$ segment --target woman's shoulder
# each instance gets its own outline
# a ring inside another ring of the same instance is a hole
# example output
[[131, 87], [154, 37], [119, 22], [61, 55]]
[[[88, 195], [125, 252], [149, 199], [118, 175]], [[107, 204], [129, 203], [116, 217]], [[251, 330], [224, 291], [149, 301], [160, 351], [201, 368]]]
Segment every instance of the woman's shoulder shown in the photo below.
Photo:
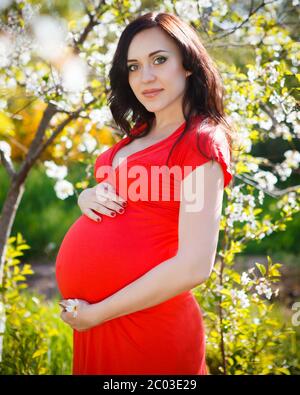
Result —
[[216, 125], [209, 117], [197, 116], [192, 119], [191, 126], [183, 137], [179, 142], [178, 147], [174, 156], [172, 164], [178, 165], [182, 167], [189, 166], [193, 170], [198, 166], [212, 160], [219, 162], [224, 172], [224, 181], [225, 186], [229, 183], [232, 177], [231, 168], [231, 154], [230, 147], [225, 129], [222, 125]]
[[[173, 160], [178, 162], [191, 159], [196, 155], [197, 159], [201, 159], [201, 153], [202, 149], [198, 152], [197, 148], [200, 144], [202, 148], [207, 148], [210, 139], [209, 128], [209, 121], [207, 117], [201, 116], [195, 116], [191, 118], [189, 128], [179, 138], [175, 145], [174, 150]], [[202, 155], [204, 160], [205, 157]]]

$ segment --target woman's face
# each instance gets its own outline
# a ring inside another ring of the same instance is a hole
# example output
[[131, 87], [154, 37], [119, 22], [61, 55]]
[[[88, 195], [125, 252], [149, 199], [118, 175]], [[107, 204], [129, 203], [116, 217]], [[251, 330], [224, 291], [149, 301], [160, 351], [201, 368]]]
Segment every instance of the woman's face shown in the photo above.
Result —
[[[175, 42], [164, 32], [159, 28], [155, 27], [142, 31], [135, 35], [129, 46], [127, 59], [128, 75], [129, 84], [136, 97], [144, 106], [150, 112], [158, 112], [170, 106], [175, 109], [178, 103], [180, 109], [186, 84], [186, 79], [191, 73], [184, 70], [180, 51]], [[160, 93], [152, 97], [145, 96], [142, 92], [151, 89], [163, 89]], [[157, 53], [150, 55], [153, 52]]]

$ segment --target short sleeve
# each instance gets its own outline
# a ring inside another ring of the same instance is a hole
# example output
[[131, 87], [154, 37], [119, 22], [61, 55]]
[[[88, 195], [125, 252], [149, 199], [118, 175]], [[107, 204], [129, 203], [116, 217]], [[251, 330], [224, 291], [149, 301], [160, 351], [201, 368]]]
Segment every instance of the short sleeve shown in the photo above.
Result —
[[217, 161], [221, 166], [223, 171], [224, 177], [224, 188], [230, 183], [233, 177], [231, 167], [231, 154], [229, 144], [226, 136], [223, 131], [217, 131], [213, 134], [212, 143], [212, 155], [213, 159]]
[[180, 165], [183, 180], [192, 171], [197, 167], [202, 165], [211, 160], [215, 160], [220, 164], [223, 171], [224, 179], [224, 188], [229, 184], [232, 179], [231, 160], [231, 154], [229, 144], [224, 131], [219, 127], [213, 126], [205, 127], [201, 126], [201, 128], [194, 127], [188, 131], [179, 143], [177, 149], [174, 148], [174, 156], [171, 165]]

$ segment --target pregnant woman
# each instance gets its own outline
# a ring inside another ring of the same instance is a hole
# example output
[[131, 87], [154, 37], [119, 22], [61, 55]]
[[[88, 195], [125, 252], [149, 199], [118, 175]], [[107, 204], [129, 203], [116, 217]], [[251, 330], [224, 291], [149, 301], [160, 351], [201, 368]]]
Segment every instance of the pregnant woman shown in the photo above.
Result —
[[[66, 233], [58, 253], [56, 263], [57, 283], [63, 299], [61, 317], [73, 330], [73, 374], [188, 374], [203, 375], [208, 373], [205, 361], [205, 329], [201, 310], [191, 290], [209, 277], [214, 263], [217, 246], [224, 188], [232, 179], [230, 168], [232, 138], [230, 128], [224, 116], [222, 83], [216, 67], [193, 29], [178, 17], [167, 13], [146, 13], [130, 23], [122, 33], [112, 63], [110, 74], [111, 93], [109, 103], [114, 120], [124, 133], [124, 138], [100, 155], [95, 162], [94, 174], [97, 184], [81, 193], [78, 202], [83, 213]], [[127, 121], [130, 114], [133, 127]]]

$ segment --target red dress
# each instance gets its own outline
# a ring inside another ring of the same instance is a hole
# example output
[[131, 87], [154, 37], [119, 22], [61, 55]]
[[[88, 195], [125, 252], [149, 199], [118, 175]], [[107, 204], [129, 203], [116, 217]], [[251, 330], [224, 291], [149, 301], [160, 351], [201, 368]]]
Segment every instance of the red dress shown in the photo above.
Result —
[[[178, 243], [179, 200], [143, 199], [133, 201], [118, 189], [118, 181], [125, 167], [129, 171], [133, 165], [143, 165], [149, 176], [151, 165], [164, 165], [171, 147], [184, 128], [185, 123], [165, 139], [129, 156], [125, 165], [124, 161], [111, 173], [115, 175], [116, 193], [127, 199], [128, 203], [124, 214], [117, 214], [115, 218], [102, 215], [102, 221], [98, 224], [83, 214], [78, 218], [65, 235], [59, 250], [56, 261], [56, 276], [59, 289], [63, 298], [78, 298], [93, 303], [103, 300], [134, 281], [153, 268], [176, 254]], [[73, 331], [73, 375], [94, 374], [185, 374], [200, 375], [207, 374], [205, 358], [205, 329], [201, 310], [191, 290], [182, 293], [158, 305], [110, 320], [83, 332]], [[209, 160], [198, 152], [195, 128], [191, 128], [173, 151], [168, 166], [190, 166], [191, 170]], [[229, 167], [229, 151], [225, 138], [216, 138], [212, 143], [204, 132], [199, 141], [203, 149], [211, 144], [215, 158], [221, 164], [224, 174], [224, 186], [228, 184], [232, 176]], [[129, 142], [132, 138], [126, 137], [97, 157], [94, 173], [97, 182], [108, 181], [110, 178], [95, 173], [111, 163], [116, 152]], [[169, 186], [173, 192], [178, 184], [174, 178]], [[203, 115], [193, 118], [196, 123], [203, 120]], [[135, 178], [128, 178], [128, 188]]]

